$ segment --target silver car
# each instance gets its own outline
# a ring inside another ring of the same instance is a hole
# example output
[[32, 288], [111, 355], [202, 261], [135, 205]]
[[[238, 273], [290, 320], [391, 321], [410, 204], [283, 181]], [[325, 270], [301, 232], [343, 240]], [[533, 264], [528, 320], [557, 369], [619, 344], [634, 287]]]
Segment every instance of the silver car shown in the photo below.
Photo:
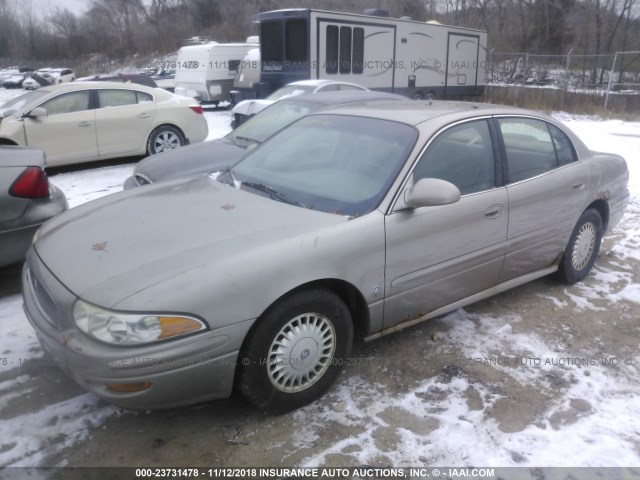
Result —
[[582, 281], [596, 260], [602, 235], [619, 223], [629, 198], [627, 165], [620, 156], [592, 152], [571, 132], [553, 119], [525, 110], [473, 104], [409, 101], [338, 107], [303, 117], [250, 152], [235, 166], [213, 174], [165, 182], [112, 195], [69, 211], [44, 225], [29, 253], [23, 276], [25, 309], [46, 351], [84, 388], [120, 406], [145, 409], [178, 406], [231, 395], [233, 387], [266, 412], [282, 412], [310, 403], [328, 389], [347, 360], [355, 335], [371, 340], [554, 272], [567, 283]]
[[5, 146], [0, 146], [0, 267], [21, 261], [31, 244], [34, 233], [44, 222], [67, 209], [67, 202], [63, 193], [50, 183], [44, 170], [45, 160], [42, 150]]

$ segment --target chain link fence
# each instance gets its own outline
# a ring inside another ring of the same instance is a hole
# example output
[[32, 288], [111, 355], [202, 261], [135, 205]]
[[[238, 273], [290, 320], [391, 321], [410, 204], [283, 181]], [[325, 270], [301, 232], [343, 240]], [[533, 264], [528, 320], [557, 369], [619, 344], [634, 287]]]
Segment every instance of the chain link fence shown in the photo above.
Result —
[[[619, 52], [615, 54], [593, 55], [575, 54], [571, 51], [565, 55], [544, 55], [525, 53], [512, 53], [496, 52], [492, 50], [487, 54], [486, 81], [491, 100], [500, 100], [518, 104], [525, 103], [529, 106], [553, 109], [579, 107], [586, 111], [605, 109], [640, 115], [640, 52]], [[533, 105], [525, 99], [530, 97], [535, 99]], [[533, 92], [534, 89], [546, 90], [546, 92]]]

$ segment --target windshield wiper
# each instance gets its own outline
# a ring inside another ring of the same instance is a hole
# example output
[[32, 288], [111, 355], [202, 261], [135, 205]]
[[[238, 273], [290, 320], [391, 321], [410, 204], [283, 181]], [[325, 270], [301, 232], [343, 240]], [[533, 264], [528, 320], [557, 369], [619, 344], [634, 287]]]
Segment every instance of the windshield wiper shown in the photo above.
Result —
[[278, 201], [296, 206], [300, 206], [300, 203], [292, 200], [288, 198], [285, 194], [279, 192], [271, 187], [261, 183], [249, 182], [241, 182], [241, 186], [246, 186], [253, 189], [267, 194], [270, 198]]

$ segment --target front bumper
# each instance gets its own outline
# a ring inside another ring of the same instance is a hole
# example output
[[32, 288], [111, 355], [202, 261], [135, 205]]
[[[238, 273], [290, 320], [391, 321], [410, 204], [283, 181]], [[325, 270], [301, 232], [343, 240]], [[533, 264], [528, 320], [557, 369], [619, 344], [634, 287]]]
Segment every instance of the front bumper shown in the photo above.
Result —
[[[231, 394], [239, 349], [253, 320], [156, 344], [132, 347], [117, 347], [98, 342], [88, 337], [75, 327], [71, 315], [71, 310], [77, 297], [63, 286], [46, 267], [31, 247], [28, 253], [22, 279], [25, 312], [45, 351], [52, 356], [56, 364], [85, 389], [116, 405], [132, 409], [151, 409], [170, 408], [214, 399], [227, 397]], [[139, 384], [149, 382], [151, 387], [141, 391], [124, 393], [110, 389], [107, 384]]]

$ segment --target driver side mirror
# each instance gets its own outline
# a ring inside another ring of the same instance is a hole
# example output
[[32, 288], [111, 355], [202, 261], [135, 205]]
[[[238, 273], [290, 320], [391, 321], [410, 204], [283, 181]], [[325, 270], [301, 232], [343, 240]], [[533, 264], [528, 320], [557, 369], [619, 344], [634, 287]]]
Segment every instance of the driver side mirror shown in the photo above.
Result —
[[405, 189], [403, 197], [406, 206], [412, 208], [447, 205], [458, 202], [461, 196], [461, 193], [457, 186], [447, 181], [434, 178], [422, 178], [412, 186]]
[[41, 107], [37, 107], [33, 109], [24, 117], [35, 119], [44, 118], [48, 117], [48, 112], [45, 108]]

